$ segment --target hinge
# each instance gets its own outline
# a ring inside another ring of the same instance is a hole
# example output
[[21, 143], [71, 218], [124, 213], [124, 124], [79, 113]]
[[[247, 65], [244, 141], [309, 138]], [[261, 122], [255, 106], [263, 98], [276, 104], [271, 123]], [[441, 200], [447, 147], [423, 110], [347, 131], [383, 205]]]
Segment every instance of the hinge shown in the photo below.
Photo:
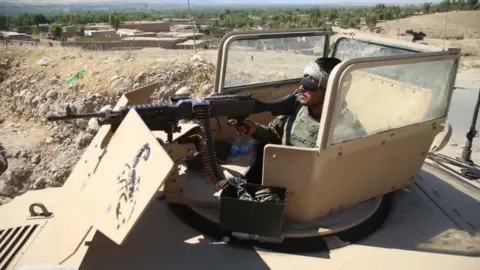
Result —
[[455, 54], [459, 54], [461, 53], [461, 49], [459, 48], [448, 48], [448, 51]]

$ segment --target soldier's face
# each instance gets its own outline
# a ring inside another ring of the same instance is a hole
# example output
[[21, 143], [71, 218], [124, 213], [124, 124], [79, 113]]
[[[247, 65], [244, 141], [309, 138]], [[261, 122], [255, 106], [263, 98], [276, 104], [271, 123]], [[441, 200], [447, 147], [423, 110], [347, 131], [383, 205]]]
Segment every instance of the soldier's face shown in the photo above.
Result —
[[[315, 89], [312, 89], [305, 85], [301, 84], [299, 88], [299, 100], [302, 105], [309, 107], [319, 107], [323, 105], [325, 95], [325, 91], [324, 90], [319, 88]], [[312, 78], [308, 76], [305, 77], [310, 80], [313, 84], [318, 85], [318, 82]]]

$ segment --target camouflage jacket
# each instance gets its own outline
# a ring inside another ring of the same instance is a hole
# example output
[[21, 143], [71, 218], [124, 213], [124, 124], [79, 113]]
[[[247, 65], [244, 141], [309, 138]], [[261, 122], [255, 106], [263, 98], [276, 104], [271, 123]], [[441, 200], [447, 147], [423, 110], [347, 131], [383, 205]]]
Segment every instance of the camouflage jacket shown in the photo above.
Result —
[[[318, 147], [316, 142], [320, 123], [320, 117], [314, 120], [312, 116], [308, 116], [309, 119], [305, 121], [296, 121], [300, 118], [306, 119], [308, 112], [308, 108], [300, 104], [297, 99], [294, 109], [291, 114], [278, 116], [273, 119], [267, 126], [259, 124], [251, 137], [263, 144], [280, 144], [292, 146], [307, 147]], [[347, 103], [345, 101], [341, 110], [339, 119], [335, 125], [333, 137], [333, 142], [342, 142], [365, 136], [367, 135], [366, 131], [356, 117], [347, 107]], [[304, 126], [303, 130], [292, 130], [292, 127], [298, 122]], [[312, 137], [306, 139], [307, 134]], [[298, 132], [300, 136], [296, 136]], [[311, 127], [304, 127], [310, 125]], [[297, 137], [292, 141], [291, 139]]]

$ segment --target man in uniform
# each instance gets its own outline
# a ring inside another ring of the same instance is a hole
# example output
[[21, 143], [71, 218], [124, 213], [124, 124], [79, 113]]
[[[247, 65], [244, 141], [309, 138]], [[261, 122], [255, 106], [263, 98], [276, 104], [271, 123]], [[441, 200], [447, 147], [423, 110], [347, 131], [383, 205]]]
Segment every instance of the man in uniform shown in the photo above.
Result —
[[[248, 134], [262, 145], [269, 143], [311, 148], [318, 147], [317, 143], [317, 139], [328, 79], [331, 72], [335, 66], [342, 61], [336, 58], [322, 57], [310, 63], [304, 68], [301, 84], [296, 91], [297, 98], [296, 103], [295, 113], [276, 117], [266, 126], [247, 120], [240, 125], [235, 126], [239, 134]], [[357, 137], [365, 134], [364, 130], [360, 123], [356, 118], [346, 107], [345, 101], [341, 112], [343, 125], [348, 124], [348, 131], [350, 138], [354, 138], [352, 134]], [[344, 128], [341, 133], [346, 133]], [[235, 122], [229, 122], [232, 126]]]

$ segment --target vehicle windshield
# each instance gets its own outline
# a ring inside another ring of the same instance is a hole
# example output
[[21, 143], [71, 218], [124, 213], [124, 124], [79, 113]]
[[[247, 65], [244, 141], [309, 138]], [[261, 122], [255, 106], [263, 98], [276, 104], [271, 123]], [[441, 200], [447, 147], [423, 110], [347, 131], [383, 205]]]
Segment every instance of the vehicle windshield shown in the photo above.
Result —
[[[427, 61], [410, 61], [406, 63], [398, 60], [388, 64], [381, 62], [362, 64], [355, 64], [342, 75], [338, 90], [339, 100], [345, 100], [345, 108], [341, 108], [340, 112], [334, 120], [334, 132], [331, 142], [335, 144], [361, 137], [369, 136], [394, 129], [400, 128], [445, 116], [448, 108], [448, 96], [455, 69], [456, 63], [454, 59], [431, 59]], [[353, 132], [349, 123], [344, 115], [345, 111], [349, 111], [357, 117], [365, 131], [363, 135], [357, 135], [361, 132]], [[426, 74], [425, 70], [431, 71]]]
[[344, 61], [354, 58], [393, 55], [403, 54], [416, 53], [415, 51], [399, 48], [395, 48], [384, 45], [371, 43], [371, 42], [347, 38], [342, 38], [338, 40], [335, 46], [332, 56]]
[[296, 79], [302, 77], [301, 73], [304, 67], [308, 62], [324, 55], [325, 41], [325, 36], [317, 36], [278, 37], [270, 37], [259, 39], [235, 40], [228, 47], [228, 52], [225, 75], [224, 88], [238, 86], [272, 82], [284, 80]]

